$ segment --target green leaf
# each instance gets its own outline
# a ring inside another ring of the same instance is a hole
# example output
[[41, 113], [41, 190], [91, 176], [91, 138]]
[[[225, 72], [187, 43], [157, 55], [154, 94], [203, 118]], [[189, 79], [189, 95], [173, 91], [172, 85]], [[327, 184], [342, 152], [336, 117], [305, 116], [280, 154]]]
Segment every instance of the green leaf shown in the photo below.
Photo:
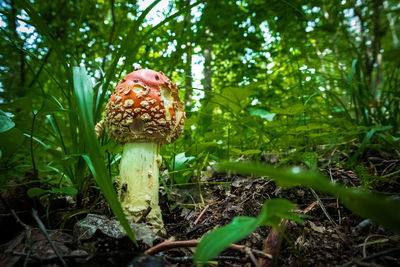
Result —
[[[32, 137], [33, 140], [37, 142], [41, 145], [46, 149], [50, 149], [51, 147], [51, 146], [46, 144], [42, 141], [39, 139], [35, 137]], [[31, 135], [26, 133], [23, 134], [23, 135], [29, 138], [31, 138]]]
[[255, 149], [249, 149], [251, 150], [246, 150], [242, 152], [244, 156], [245, 155], [250, 155], [257, 154], [261, 153], [261, 150]]
[[217, 229], [210, 232], [205, 235], [197, 247], [194, 257], [194, 261], [197, 265], [202, 266], [208, 261], [215, 257], [230, 245], [241, 240], [256, 230], [259, 226], [264, 225], [278, 228], [280, 223], [283, 218], [291, 219], [301, 224], [304, 224], [304, 220], [300, 219], [306, 215], [300, 214], [296, 214], [291, 211], [296, 205], [288, 200], [284, 199], [270, 199], [265, 202], [261, 212], [257, 218], [247, 217], [235, 217], [230, 224]]
[[[189, 167], [190, 163], [194, 161], [195, 157], [191, 156], [187, 157], [185, 156], [185, 152], [184, 152], [175, 156], [175, 161], [171, 161], [170, 167], [170, 171], [174, 170], [176, 172], [174, 176], [175, 182], [179, 184], [188, 182], [190, 178], [190, 174], [192, 174], [194, 170], [184, 172], [182, 171]], [[176, 165], [172, 166], [174, 162], [175, 164]]]
[[262, 221], [260, 218], [244, 217], [235, 217], [231, 223], [225, 226], [215, 230], [205, 235], [197, 247], [194, 257], [194, 261], [197, 265], [201, 266], [205, 265], [207, 261], [215, 257], [230, 245], [244, 238], [255, 230], [260, 225]]
[[51, 188], [50, 192], [53, 193], [63, 194], [71, 196], [75, 196], [78, 192], [78, 190], [76, 188], [72, 187], [63, 187], [61, 188]]
[[237, 113], [244, 109], [248, 103], [247, 98], [257, 93], [256, 89], [258, 84], [256, 83], [251, 85], [240, 87], [229, 87], [222, 89], [220, 94], [216, 94], [210, 99], [210, 103], [211, 102], [224, 107], [228, 109], [234, 113]]
[[306, 107], [302, 104], [296, 104], [291, 106], [290, 106], [286, 108], [279, 108], [275, 107], [271, 108], [271, 112], [278, 114], [289, 115], [294, 115], [299, 114], [304, 112], [305, 108]]
[[48, 191], [50, 190], [46, 190], [38, 187], [35, 187], [28, 189], [27, 194], [30, 198], [35, 198], [33, 197], [39, 196], [50, 192]]
[[233, 148], [231, 148], [231, 152], [236, 153], [236, 154], [241, 155], [242, 153], [243, 152], [239, 149]]
[[251, 149], [243, 151], [239, 150], [241, 149], [232, 148], [231, 150], [232, 152], [237, 154], [240, 155], [250, 155], [257, 154], [261, 153], [261, 150], [255, 149]]
[[358, 215], [362, 217], [371, 219], [377, 223], [396, 231], [400, 231], [400, 213], [395, 211], [400, 210], [400, 201], [393, 198], [387, 197], [356, 188], [350, 188], [337, 184], [331, 183], [329, 179], [316, 172], [309, 171], [296, 167], [285, 169], [280, 169], [270, 166], [251, 163], [239, 163], [225, 162], [217, 165], [216, 168], [221, 171], [233, 171], [242, 174], [251, 174], [259, 176], [268, 176], [283, 187], [303, 186], [314, 189], [321, 192], [330, 194], [340, 199], [344, 205]]
[[349, 165], [352, 166], [353, 166], [356, 161], [361, 153], [362, 153], [370, 142], [371, 138], [373, 137], [376, 132], [381, 131], [386, 131], [392, 129], [392, 126], [385, 126], [379, 125], [371, 128], [366, 134], [360, 146], [350, 159], [349, 161]]
[[250, 109], [250, 115], [253, 116], [258, 116], [262, 118], [262, 119], [266, 119], [266, 120], [271, 122], [272, 121], [276, 115], [275, 113], [271, 113], [265, 110], [261, 109]]
[[295, 221], [303, 226], [304, 222], [302, 219], [305, 215], [292, 212], [296, 205], [288, 200], [286, 199], [270, 199], [265, 202], [261, 214], [258, 216], [262, 216], [262, 225], [269, 226], [276, 228], [278, 228], [281, 221], [284, 218]]
[[8, 117], [6, 113], [1, 110], [0, 111], [0, 133], [5, 132], [11, 129], [15, 126], [15, 123]]
[[118, 199], [111, 180], [109, 179], [104, 160], [102, 157], [100, 146], [97, 140], [94, 129], [93, 108], [93, 86], [89, 76], [87, 76], [86, 71], [84, 67], [73, 67], [73, 74], [74, 86], [80, 121], [80, 133], [82, 136], [82, 140], [87, 148], [87, 155], [83, 156], [94, 176], [96, 181], [114, 213], [117, 218], [120, 222], [127, 234], [137, 246], [137, 243], [132, 230], [129, 225], [122, 208]]
[[17, 128], [15, 127], [10, 130], [2, 133], [0, 133], [0, 148], [3, 152], [3, 156], [6, 157], [15, 152], [19, 148], [20, 148], [24, 141], [24, 138], [22, 132]]

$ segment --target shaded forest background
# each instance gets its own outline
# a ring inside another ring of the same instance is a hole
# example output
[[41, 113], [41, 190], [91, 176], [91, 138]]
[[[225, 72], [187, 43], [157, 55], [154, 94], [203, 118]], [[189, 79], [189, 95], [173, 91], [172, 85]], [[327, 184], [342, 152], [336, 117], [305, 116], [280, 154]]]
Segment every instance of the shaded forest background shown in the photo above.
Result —
[[[389, 177], [379, 176], [369, 162], [371, 158], [398, 158], [400, 149], [400, 22], [400, 4], [396, 1], [368, 0], [319, 1], [309, 0], [287, 1], [276, 0], [216, 1], [155, 1], [149, 7], [149, 1], [120, 1], [116, 0], [78, 1], [7, 0], [0, 3], [0, 71], [1, 119], [0, 148], [1, 186], [29, 185], [28, 195], [51, 199], [63, 194], [76, 197], [79, 208], [88, 193], [98, 188], [83, 156], [89, 151], [81, 130], [85, 122], [79, 116], [74, 90], [72, 66], [84, 66], [95, 85], [93, 91], [93, 122], [101, 120], [105, 104], [118, 80], [137, 67], [162, 71], [178, 85], [186, 110], [185, 132], [176, 143], [163, 147], [163, 167], [171, 172], [168, 182], [163, 180], [165, 186], [200, 182], [200, 173], [206, 166], [228, 159], [247, 159], [281, 165], [301, 164], [313, 170], [335, 165], [352, 169], [359, 175], [362, 186], [370, 189], [382, 182], [397, 182]], [[101, 158], [111, 177], [117, 176], [120, 147], [106, 137], [101, 140]]]

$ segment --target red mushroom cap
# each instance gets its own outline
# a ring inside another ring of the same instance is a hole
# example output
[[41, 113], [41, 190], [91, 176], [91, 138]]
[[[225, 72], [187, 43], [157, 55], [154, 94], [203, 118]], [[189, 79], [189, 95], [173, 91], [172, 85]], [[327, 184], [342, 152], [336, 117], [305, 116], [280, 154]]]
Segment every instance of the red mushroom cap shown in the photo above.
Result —
[[179, 90], [162, 72], [146, 69], [138, 69], [129, 74], [119, 82], [106, 107], [104, 123], [108, 133], [112, 137], [118, 142], [122, 143], [137, 142], [157, 142], [163, 144], [173, 142], [179, 137], [183, 130], [183, 125], [185, 117], [183, 102], [179, 99]]

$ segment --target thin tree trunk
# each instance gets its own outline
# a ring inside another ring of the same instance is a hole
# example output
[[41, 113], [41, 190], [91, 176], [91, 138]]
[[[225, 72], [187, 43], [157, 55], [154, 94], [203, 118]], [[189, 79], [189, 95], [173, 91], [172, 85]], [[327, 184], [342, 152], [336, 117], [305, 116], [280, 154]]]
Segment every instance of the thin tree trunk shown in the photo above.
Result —
[[189, 42], [187, 46], [186, 52], [186, 56], [185, 77], [185, 88], [186, 86], [185, 93], [185, 105], [186, 117], [190, 117], [190, 113], [192, 106], [193, 91], [192, 86], [193, 88], [192, 67], [192, 57], [193, 49], [190, 42]]
[[[185, 77], [185, 96], [184, 101], [185, 105], [186, 117], [189, 118], [191, 114], [193, 94], [193, 88], [192, 90], [193, 85], [192, 68], [192, 62], [193, 48], [191, 42], [185, 38], [183, 40], [187, 40], [186, 47], [186, 54]], [[191, 10], [189, 9], [186, 13], [185, 17], [185, 21], [183, 31], [186, 32], [186, 36], [192, 37], [192, 33], [191, 26], [192, 26], [191, 19], [192, 18], [191, 14]], [[188, 6], [190, 4], [190, 0], [186, 0], [185, 2], [185, 6]]]
[[207, 95], [207, 91], [211, 91], [212, 85], [212, 73], [211, 69], [212, 53], [212, 47], [210, 43], [203, 51], [203, 57], [205, 58], [204, 71], [204, 86], [206, 97]]

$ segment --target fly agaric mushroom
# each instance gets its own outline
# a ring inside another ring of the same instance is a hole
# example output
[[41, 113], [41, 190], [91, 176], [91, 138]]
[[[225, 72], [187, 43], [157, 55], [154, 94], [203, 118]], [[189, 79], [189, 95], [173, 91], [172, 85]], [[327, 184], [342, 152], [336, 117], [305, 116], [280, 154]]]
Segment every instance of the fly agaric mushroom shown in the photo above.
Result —
[[118, 181], [118, 191], [121, 204], [128, 218], [135, 222], [140, 219], [150, 206], [151, 210], [146, 217], [146, 221], [155, 232], [164, 232], [161, 210], [158, 204], [159, 168], [161, 164], [160, 145], [174, 142], [182, 133], [185, 116], [183, 103], [179, 97], [179, 89], [163, 73], [147, 69], [136, 69], [119, 82], [106, 107], [105, 113], [104, 124], [107, 133], [118, 142], [124, 144], [123, 152], [120, 165], [120, 175]]

